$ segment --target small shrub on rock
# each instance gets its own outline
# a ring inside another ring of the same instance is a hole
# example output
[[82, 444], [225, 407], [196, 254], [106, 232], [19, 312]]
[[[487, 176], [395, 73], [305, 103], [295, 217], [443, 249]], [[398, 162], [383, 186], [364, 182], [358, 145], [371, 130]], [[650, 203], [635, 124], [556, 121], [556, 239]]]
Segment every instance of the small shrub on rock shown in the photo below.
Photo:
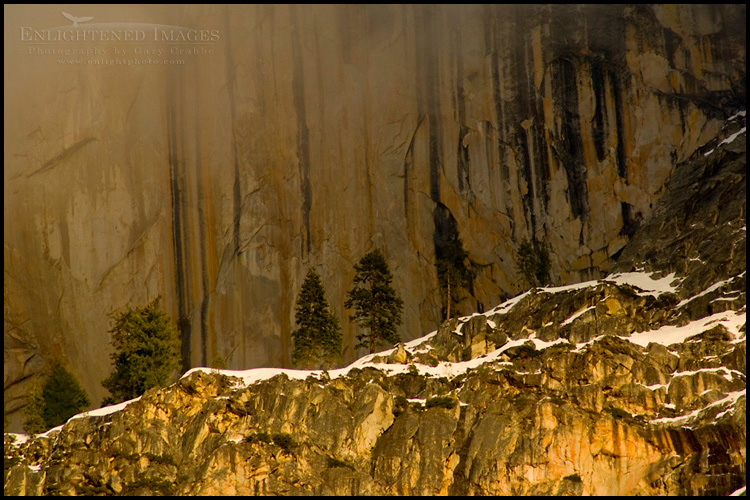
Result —
[[455, 399], [449, 396], [440, 396], [431, 398], [426, 402], [426, 408], [437, 407], [451, 409], [455, 407], [457, 403]]
[[273, 443], [282, 448], [286, 453], [290, 453], [291, 449], [296, 446], [296, 444], [293, 439], [291, 435], [286, 433], [273, 434]]
[[329, 468], [341, 467], [345, 467], [354, 470], [354, 467], [350, 464], [348, 462], [332, 457], [328, 456], [330, 457], [327, 457], [327, 464]]

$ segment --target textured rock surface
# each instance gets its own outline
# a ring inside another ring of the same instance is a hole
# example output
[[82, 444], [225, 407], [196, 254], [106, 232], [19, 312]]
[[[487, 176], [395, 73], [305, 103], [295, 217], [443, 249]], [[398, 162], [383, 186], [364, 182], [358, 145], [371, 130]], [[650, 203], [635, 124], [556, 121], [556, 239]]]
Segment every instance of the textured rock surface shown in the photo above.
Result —
[[687, 158], [716, 134], [731, 108], [745, 99], [745, 6], [514, 7], [510, 6], [298, 6], [91, 7], [95, 22], [162, 23], [221, 31], [212, 55], [187, 57], [184, 67], [66, 65], [49, 56], [27, 54], [28, 44], [17, 41], [17, 25], [44, 28], [60, 24], [59, 13], [46, 7], [6, 8], [4, 174], [5, 399], [11, 412], [20, 408], [24, 387], [50, 353], [66, 358], [96, 402], [104, 395], [99, 382], [109, 373], [108, 316], [161, 294], [183, 332], [186, 366], [206, 365], [216, 353], [229, 357], [229, 368], [289, 364], [294, 297], [309, 266], [317, 266], [324, 278], [330, 303], [342, 314], [347, 360], [352, 360], [354, 331], [342, 307], [356, 260], [373, 245], [385, 249], [401, 295], [407, 299], [402, 337], [406, 340], [436, 327], [440, 320], [434, 257], [443, 228], [456, 226], [477, 272], [472, 297], [460, 305], [464, 314], [518, 292], [512, 254], [522, 237], [547, 238], [552, 250], [554, 280], [561, 284], [602, 276], [662, 192], [675, 163]]
[[[256, 370], [244, 372], [194, 371], [166, 389], [155, 388], [121, 410], [105, 415], [80, 415], [45, 435], [21, 443], [5, 435], [5, 494], [418, 495], [726, 495], [746, 486], [746, 260], [739, 248], [746, 247], [745, 209], [745, 135], [723, 135], [734, 140], [697, 153], [676, 171], [693, 173], [692, 182], [673, 175], [658, 206], [623, 252], [622, 265], [641, 269], [571, 286], [533, 289], [486, 312], [446, 322], [432, 335], [362, 359], [346, 369], [289, 373], [271, 377]], [[697, 249], [699, 258], [670, 250], [677, 244]], [[706, 223], [705, 215], [715, 211], [725, 230]], [[662, 239], [647, 236], [658, 227], [672, 228]], [[692, 202], [694, 210], [672, 210]], [[720, 230], [723, 239], [704, 239]], [[701, 253], [708, 244], [713, 258]], [[740, 127], [731, 121], [727, 133]]]

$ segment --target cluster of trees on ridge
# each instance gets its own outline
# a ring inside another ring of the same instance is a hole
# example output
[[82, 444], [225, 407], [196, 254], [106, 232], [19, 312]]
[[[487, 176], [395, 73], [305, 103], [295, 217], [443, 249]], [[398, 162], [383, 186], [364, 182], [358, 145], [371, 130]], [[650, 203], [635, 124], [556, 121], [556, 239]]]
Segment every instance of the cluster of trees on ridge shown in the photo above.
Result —
[[[101, 384], [112, 394], [104, 398], [102, 405], [114, 404], [140, 396], [150, 387], [166, 385], [172, 373], [180, 367], [180, 335], [171, 318], [161, 307], [161, 296], [144, 305], [114, 316], [114, 325], [110, 331], [115, 352], [111, 354], [114, 370]], [[391, 285], [393, 277], [382, 253], [377, 249], [367, 253], [354, 267], [356, 272], [352, 287], [348, 292], [345, 307], [354, 311], [349, 318], [363, 328], [357, 335], [356, 349], [364, 347], [373, 353], [382, 342], [392, 346], [400, 340], [397, 330], [402, 321], [403, 302]], [[329, 307], [322, 282], [317, 272], [312, 267], [307, 274], [297, 299], [295, 314], [297, 329], [292, 333], [294, 365], [308, 368], [315, 365], [327, 368], [341, 361], [342, 337], [339, 319]], [[32, 435], [60, 425], [89, 406], [90, 399], [73, 373], [66, 369], [60, 361], [54, 359], [46, 365], [40, 378], [32, 384], [27, 396], [25, 430]], [[455, 306], [460, 297], [458, 290], [469, 288], [474, 275], [466, 265], [468, 258], [460, 239], [454, 238], [437, 257], [436, 264], [444, 312], [447, 318], [457, 314]], [[517, 270], [530, 287], [549, 284], [550, 258], [545, 244], [524, 240], [518, 248], [516, 259]], [[226, 368], [226, 360], [218, 355], [211, 364], [215, 368]], [[4, 419], [7, 428], [7, 414]]]
[[[119, 403], [140, 396], [148, 389], [155, 386], [163, 386], [169, 381], [172, 374], [180, 365], [180, 340], [178, 331], [169, 315], [161, 309], [161, 297], [157, 297], [145, 306], [132, 309], [114, 316], [114, 325], [110, 331], [115, 352], [111, 354], [114, 370], [101, 384], [112, 394], [102, 400], [102, 406]], [[74, 375], [57, 360], [53, 360], [45, 368], [42, 375], [31, 387], [24, 410], [26, 415], [24, 430], [32, 435], [62, 424], [74, 415], [84, 411], [90, 404], [89, 397]]]
[[[349, 318], [367, 330], [357, 334], [358, 343], [355, 348], [367, 347], [372, 354], [381, 341], [391, 345], [401, 340], [396, 330], [402, 322], [403, 301], [391, 285], [393, 278], [382, 252], [374, 250], [364, 255], [354, 267], [356, 272], [352, 288], [348, 291], [345, 307], [355, 312]], [[342, 352], [342, 336], [338, 318], [334, 312], [330, 311], [323, 286], [317, 272], [311, 268], [308, 272], [297, 300], [295, 317], [298, 328], [291, 334], [294, 341], [293, 359], [294, 365], [308, 367], [317, 363], [327, 368], [340, 361]]]

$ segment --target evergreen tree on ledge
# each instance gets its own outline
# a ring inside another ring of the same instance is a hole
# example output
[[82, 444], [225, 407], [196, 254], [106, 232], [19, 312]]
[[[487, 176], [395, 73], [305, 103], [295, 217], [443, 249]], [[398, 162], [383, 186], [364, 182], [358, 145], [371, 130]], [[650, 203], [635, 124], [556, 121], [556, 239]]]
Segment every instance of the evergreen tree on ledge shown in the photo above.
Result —
[[354, 348], [369, 347], [370, 353], [374, 353], [379, 342], [384, 342], [391, 345], [401, 341], [396, 329], [402, 322], [403, 301], [397, 294], [391, 283], [393, 278], [383, 255], [378, 249], [366, 253], [355, 267], [356, 273], [352, 289], [348, 292], [345, 307], [354, 310], [354, 314], [349, 318], [368, 330], [357, 335], [358, 344]]
[[308, 368], [316, 364], [321, 364], [325, 369], [341, 361], [342, 337], [338, 317], [330, 311], [323, 286], [319, 274], [313, 269], [309, 269], [297, 299], [295, 319], [298, 328], [292, 334], [294, 344], [293, 353], [293, 361], [296, 366], [301, 366]]

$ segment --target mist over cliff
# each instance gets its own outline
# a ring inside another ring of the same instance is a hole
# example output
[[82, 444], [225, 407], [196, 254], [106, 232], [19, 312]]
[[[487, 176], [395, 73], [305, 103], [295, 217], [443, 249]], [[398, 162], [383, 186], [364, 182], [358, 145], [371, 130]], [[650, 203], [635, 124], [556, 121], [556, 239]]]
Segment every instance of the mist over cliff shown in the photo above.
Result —
[[631, 236], [651, 212], [676, 166], [717, 135], [728, 117], [745, 105], [745, 6], [692, 5], [688, 6], [235, 6], [85, 6], [76, 15], [92, 17], [75, 30], [146, 30], [150, 24], [219, 35], [204, 42], [171, 38], [154, 41], [44, 42], [23, 40], [23, 26], [37, 31], [71, 23], [49, 6], [5, 6], [4, 399], [11, 412], [22, 406], [24, 389], [48, 356], [64, 357], [97, 403], [104, 394], [100, 382], [110, 371], [109, 316], [160, 295], [182, 331], [184, 366], [206, 366], [217, 353], [229, 358], [227, 367], [289, 366], [296, 295], [309, 266], [320, 270], [330, 303], [342, 319], [346, 362], [355, 359], [354, 329], [343, 306], [357, 260], [369, 249], [382, 248], [395, 275], [394, 285], [406, 302], [401, 338], [409, 340], [438, 327], [441, 320], [435, 257], [449, 237], [459, 234], [476, 274], [470, 295], [460, 305], [462, 315], [489, 307], [522, 290], [514, 266], [514, 250], [523, 238], [549, 243], [554, 283], [560, 285], [601, 277], [613, 266]]

